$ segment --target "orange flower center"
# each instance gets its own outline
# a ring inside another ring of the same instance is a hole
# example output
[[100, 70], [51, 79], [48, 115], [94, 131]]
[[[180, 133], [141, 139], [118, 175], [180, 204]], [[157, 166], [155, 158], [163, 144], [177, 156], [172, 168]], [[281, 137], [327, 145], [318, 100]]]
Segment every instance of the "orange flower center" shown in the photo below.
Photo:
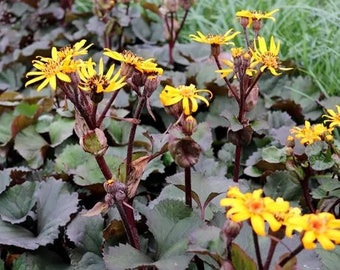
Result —
[[266, 53], [262, 55], [261, 60], [264, 64], [265, 66], [269, 67], [278, 68], [278, 60], [277, 55], [276, 57], [273, 53], [269, 52], [266, 52]]
[[253, 199], [253, 198], [246, 201], [246, 205], [249, 210], [249, 212], [254, 213], [262, 213], [263, 211], [264, 205], [262, 201], [262, 200], [257, 199]]
[[190, 87], [184, 87], [179, 90], [181, 90], [180, 94], [184, 97], [193, 97], [195, 93], [195, 90]]
[[309, 222], [311, 229], [319, 233], [323, 233], [326, 229], [326, 220], [316, 217], [312, 217]]

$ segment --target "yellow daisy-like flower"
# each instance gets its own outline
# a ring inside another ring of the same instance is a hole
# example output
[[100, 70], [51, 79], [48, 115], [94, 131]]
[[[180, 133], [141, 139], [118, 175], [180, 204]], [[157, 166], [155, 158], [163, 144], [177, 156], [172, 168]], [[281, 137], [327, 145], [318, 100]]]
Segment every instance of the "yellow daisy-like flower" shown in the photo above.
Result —
[[306, 214], [302, 216], [298, 217], [292, 217], [289, 222], [296, 225], [296, 231], [303, 232], [302, 241], [303, 244], [306, 249], [314, 249], [316, 246], [316, 242], [319, 242], [323, 249], [327, 250], [331, 250], [335, 248], [335, 244], [340, 244], [340, 220], [335, 218], [333, 214], [326, 212], [320, 212], [322, 213], [310, 214]]
[[121, 53], [116, 52], [106, 48], [105, 50], [104, 48], [104, 55], [105, 55], [120, 62], [121, 62], [121, 73], [123, 76], [130, 77], [133, 73], [136, 69], [137, 70], [142, 73], [147, 75], [151, 74], [152, 75], [162, 75], [163, 73], [163, 69], [158, 67], [157, 68], [157, 64], [153, 58], [145, 59], [136, 55], [132, 52], [127, 50], [125, 50]]
[[204, 43], [212, 45], [221, 45], [225, 44], [226, 45], [231, 44], [233, 45], [234, 43], [230, 41], [234, 38], [234, 37], [240, 33], [241, 32], [236, 32], [232, 33], [233, 31], [233, 29], [231, 29], [228, 31], [223, 35], [214, 35], [210, 34], [206, 35], [203, 34], [199, 31], [197, 31], [197, 35], [190, 34], [189, 37], [193, 40], [197, 42]]
[[322, 116], [328, 119], [323, 122], [325, 123], [330, 122], [330, 123], [329, 127], [332, 128], [340, 126], [340, 106], [337, 105], [336, 107], [337, 109], [337, 114], [334, 110], [330, 109], [327, 109], [328, 116], [327, 114], [326, 114]]
[[270, 12], [264, 13], [260, 11], [256, 11], [242, 10], [237, 12], [236, 15], [236, 16], [241, 18], [245, 18], [249, 21], [248, 22], [246, 27], [250, 27], [254, 20], [270, 19], [274, 21], [275, 21], [275, 17], [274, 19], [273, 14], [280, 10], [278, 9], [276, 9]]
[[106, 92], [111, 92], [117, 90], [121, 88], [125, 85], [124, 78], [119, 78], [120, 74], [119, 70], [114, 76], [114, 65], [111, 65], [109, 69], [105, 75], [104, 72], [104, 66], [102, 58], [99, 61], [98, 71], [94, 68], [95, 64], [91, 59], [86, 62], [86, 64], [81, 67], [79, 71], [80, 82], [79, 87], [81, 90], [88, 91], [92, 91], [97, 93]]
[[258, 189], [251, 193], [247, 193], [243, 194], [238, 187], [234, 187], [228, 190], [227, 197], [220, 201], [220, 205], [225, 207], [229, 207], [226, 213], [227, 218], [229, 218], [233, 221], [238, 222], [249, 220], [252, 227], [255, 232], [259, 235], [264, 236], [266, 235], [265, 226], [265, 221], [268, 223], [272, 231], [276, 231], [283, 225], [275, 216], [275, 212], [287, 212], [289, 208], [289, 203], [282, 200], [275, 201], [269, 197], [262, 197], [263, 189]]
[[56, 47], [51, 48], [51, 58], [43, 57], [39, 57], [40, 60], [33, 60], [33, 66], [38, 70], [36, 71], [27, 72], [26, 77], [33, 76], [38, 76], [26, 82], [25, 87], [36, 82], [43, 80], [41, 84], [38, 86], [37, 91], [40, 91], [49, 84], [52, 89], [56, 91], [57, 85], [57, 79], [65, 82], [69, 82], [71, 81], [70, 77], [66, 74], [67, 66], [70, 61], [70, 55], [64, 59], [60, 59]]
[[[214, 71], [221, 74], [221, 78], [226, 77], [231, 74], [236, 73], [239, 69], [237, 68], [242, 66], [242, 72], [244, 72], [243, 62], [244, 63], [247, 61], [249, 61], [249, 67], [246, 68], [246, 73], [248, 76], [252, 76], [256, 74], [256, 70], [251, 68], [250, 69], [251, 63], [249, 60], [252, 60], [248, 52], [246, 52], [243, 48], [239, 47], [235, 48], [231, 48], [231, 53], [233, 60], [234, 61], [231, 61], [227, 59], [222, 59], [222, 62], [229, 68]], [[236, 69], [235, 67], [236, 64]]]
[[146, 60], [139, 62], [141, 63], [136, 63], [136, 69], [142, 73], [144, 74], [161, 75], [163, 74], [163, 69], [158, 67], [157, 68], [157, 63], [153, 63], [154, 59], [148, 59]]
[[191, 84], [189, 86], [181, 85], [176, 88], [168, 85], [164, 88], [160, 95], [160, 100], [163, 106], [170, 106], [181, 102], [182, 107], [184, 115], [190, 115], [195, 112], [196, 112], [198, 108], [198, 104], [196, 99], [203, 101], [209, 107], [209, 101], [204, 97], [198, 94], [201, 93], [206, 93], [210, 94], [209, 99], [213, 98], [212, 97], [212, 93], [208, 90], [204, 89], [200, 90], [196, 89], [195, 85]]
[[280, 42], [275, 43], [274, 37], [272, 36], [270, 40], [270, 44], [268, 49], [265, 39], [262, 37], [258, 37], [257, 42], [258, 40], [258, 45], [255, 41], [254, 44], [254, 52], [252, 49], [252, 67], [254, 67], [259, 64], [261, 65], [260, 69], [261, 73], [268, 69], [274, 76], [277, 76], [281, 74], [276, 71], [279, 70], [290, 70], [293, 68], [282, 68], [280, 65], [280, 61], [278, 56], [280, 49]]
[[88, 48], [92, 46], [93, 45], [92, 43], [87, 46], [84, 48], [83, 48], [85, 44], [87, 41], [84, 39], [76, 43], [72, 46], [68, 46], [61, 48], [58, 52], [58, 57], [62, 59], [63, 59], [69, 56], [74, 57], [82, 55], [86, 55], [88, 52]]
[[299, 139], [301, 144], [305, 144], [306, 145], [311, 144], [317, 141], [326, 140], [324, 141], [329, 141], [333, 139], [333, 137], [331, 133], [333, 129], [328, 129], [327, 127], [322, 124], [317, 124], [313, 126], [311, 125], [309, 121], [305, 121], [305, 123], [304, 127], [300, 128], [301, 127], [293, 127], [290, 131], [293, 137]]

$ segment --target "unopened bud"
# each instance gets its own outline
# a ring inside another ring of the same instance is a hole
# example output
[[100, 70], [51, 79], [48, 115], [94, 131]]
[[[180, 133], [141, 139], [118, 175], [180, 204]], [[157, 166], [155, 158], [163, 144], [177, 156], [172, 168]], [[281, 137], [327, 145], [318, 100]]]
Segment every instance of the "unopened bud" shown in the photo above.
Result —
[[192, 134], [195, 130], [197, 126], [197, 122], [195, 118], [192, 116], [190, 115], [186, 117], [183, 117], [181, 122], [182, 130], [183, 133], [188, 136], [191, 136]]
[[211, 44], [211, 56], [212, 56], [216, 57], [220, 55], [221, 50], [221, 46], [218, 44]]
[[262, 21], [260, 20], [254, 19], [253, 22], [253, 29], [255, 32], [259, 32], [260, 28], [261, 30], [262, 25]]
[[95, 91], [91, 91], [90, 94], [91, 101], [95, 103], [96, 104], [100, 103], [103, 100], [104, 94], [103, 92], [99, 92], [99, 93]]
[[179, 1], [177, 0], [164, 0], [164, 4], [166, 8], [169, 12], [177, 12], [177, 11], [179, 7]]
[[80, 138], [80, 144], [84, 150], [85, 151], [94, 155], [95, 156], [102, 156], [106, 151], [108, 147], [107, 141], [106, 137], [104, 133], [101, 129], [96, 128], [95, 130], [91, 130], [86, 133], [81, 137]]
[[147, 76], [144, 87], [144, 91], [146, 91], [146, 96], [149, 97], [152, 95], [152, 94], [157, 88], [159, 84], [158, 76], [156, 75], [149, 75], [151, 76]]
[[241, 17], [240, 19], [240, 23], [243, 28], [246, 28], [249, 22], [249, 18], [245, 17]]
[[237, 237], [242, 227], [242, 222], [235, 222], [229, 219], [227, 219], [223, 227], [222, 231], [228, 240], [232, 241], [233, 239]]
[[174, 138], [170, 138], [168, 145], [169, 151], [170, 153], [177, 165], [184, 168], [191, 167], [195, 165], [198, 162], [201, 151], [201, 148], [199, 144], [194, 141], [191, 137], [187, 137], [180, 139]]
[[185, 10], [189, 10], [192, 5], [194, 4], [194, 0], [179, 0], [179, 5]]
[[108, 180], [103, 184], [104, 188], [104, 190], [107, 192], [105, 193], [109, 193], [111, 194], [115, 193], [115, 181], [114, 179], [110, 179]]

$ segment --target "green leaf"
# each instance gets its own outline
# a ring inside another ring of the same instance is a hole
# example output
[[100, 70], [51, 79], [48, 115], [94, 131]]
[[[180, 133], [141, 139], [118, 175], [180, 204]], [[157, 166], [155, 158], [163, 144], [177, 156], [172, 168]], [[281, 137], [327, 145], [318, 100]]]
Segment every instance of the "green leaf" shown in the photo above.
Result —
[[36, 182], [25, 181], [23, 184], [14, 186], [10, 188], [6, 191], [0, 195], [0, 206], [1, 204], [0, 212], [1, 220], [9, 222], [13, 224], [20, 223], [26, 220], [27, 215], [29, 215], [31, 210], [36, 202], [35, 194], [38, 186]]
[[103, 259], [102, 256], [100, 256], [94, 253], [90, 252], [86, 252], [74, 266], [72, 269], [75, 270], [85, 270], [83, 269], [90, 270], [94, 270], [105, 269], [105, 264]]
[[5, 192], [6, 188], [10, 183], [11, 179], [10, 177], [11, 169], [5, 169], [1, 171], [0, 172], [0, 195], [4, 190]]
[[220, 228], [213, 226], [206, 226], [208, 225], [202, 227], [195, 230], [190, 236], [190, 242], [188, 250], [189, 252], [193, 252], [197, 254], [209, 254], [213, 257], [222, 259], [226, 252], [225, 245], [226, 245], [225, 241], [222, 236]]
[[286, 161], [286, 153], [284, 148], [277, 148], [274, 146], [270, 146], [268, 147], [263, 149], [262, 152], [262, 159], [270, 163], [282, 163]]
[[232, 250], [231, 248], [233, 266], [238, 270], [244, 269], [251, 270], [256, 270], [257, 268], [257, 266], [254, 260], [250, 257], [247, 254], [240, 246], [234, 243], [232, 243]]
[[3, 146], [4, 145], [8, 142], [9, 142], [12, 137], [12, 135], [11, 128], [9, 128], [15, 117], [13, 113], [4, 112], [0, 114], [0, 142]]
[[49, 128], [49, 133], [51, 141], [51, 146], [54, 147], [62, 143], [62, 142], [73, 134], [74, 123], [74, 119], [73, 119], [61, 117], [58, 118], [52, 122]]
[[321, 141], [319, 141], [306, 146], [305, 152], [307, 156], [312, 168], [315, 170], [319, 171], [323, 171], [328, 169], [332, 167], [335, 163], [335, 162], [332, 157], [332, 154], [326, 142]]
[[55, 180], [52, 178], [46, 182], [42, 182], [39, 190], [37, 196], [37, 204], [38, 230], [41, 246], [49, 243], [58, 237], [59, 232], [58, 228], [65, 225], [70, 219], [70, 215], [77, 211], [78, 199], [78, 193], [71, 193], [66, 189], [68, 188], [67, 184], [59, 180]]
[[55, 118], [50, 114], [42, 114], [42, 115], [38, 117], [37, 122], [35, 127], [37, 132], [40, 133], [44, 133], [48, 132], [51, 124], [53, 122], [53, 118]]
[[86, 252], [90, 252], [94, 254], [101, 255], [102, 249], [101, 249], [103, 238], [103, 232], [104, 221], [101, 215], [99, 215], [88, 217], [79, 215], [68, 225], [67, 229], [66, 234], [71, 241], [79, 248], [84, 251], [84, 255]]
[[332, 270], [337, 269], [339, 268], [340, 254], [340, 247], [338, 244], [335, 249], [330, 251], [325, 250], [318, 246], [315, 251], [319, 256], [323, 265], [323, 270]]
[[69, 270], [74, 269], [64, 262], [62, 258], [53, 252], [44, 250], [39, 250], [33, 254], [28, 252], [22, 254], [14, 261], [12, 270], [28, 270], [26, 269], [35, 270], [47, 269], [50, 270]]
[[23, 102], [16, 106], [14, 114], [17, 115], [23, 115], [29, 117], [33, 117], [35, 113], [36, 113], [39, 107], [37, 104], [29, 104], [25, 102]]
[[129, 245], [119, 244], [119, 246], [114, 247], [110, 247], [104, 251], [104, 259], [106, 266], [107, 270], [120, 270], [133, 269], [142, 266], [152, 265], [152, 259], [144, 254], [140, 251], [136, 249]]
[[18, 133], [15, 138], [15, 142], [14, 147], [23, 158], [28, 162], [29, 166], [35, 169], [43, 165], [44, 159], [44, 155], [45, 157], [44, 151], [48, 144], [37, 132], [33, 126], [29, 126]]
[[151, 209], [149, 208], [140, 209], [142, 214], [146, 216], [149, 229], [153, 234], [157, 243], [157, 249], [158, 259], [170, 258], [174, 256], [186, 256], [190, 260], [192, 256], [185, 253], [187, 247], [188, 237], [189, 233], [202, 224], [202, 221], [196, 212], [194, 212], [181, 201], [167, 199], [160, 202]]
[[[61, 154], [57, 157], [55, 170], [58, 172], [63, 172], [74, 175], [73, 181], [77, 184], [81, 186], [85, 186], [94, 184], [99, 183], [103, 183], [105, 179], [94, 157], [90, 154], [86, 152], [82, 149], [80, 145], [77, 144], [73, 145], [69, 145], [65, 147]], [[122, 158], [109, 154], [109, 147], [106, 157], [106, 161], [109, 167], [112, 171], [116, 171], [122, 162]]]
[[192, 136], [193, 140], [197, 142], [201, 147], [203, 151], [207, 151], [207, 150], [211, 149], [211, 145], [213, 141], [212, 139], [212, 135], [211, 130], [208, 124], [208, 123], [205, 122], [203, 123], [198, 124], [197, 128]]
[[276, 171], [267, 177], [267, 181], [263, 188], [266, 195], [274, 199], [278, 197], [282, 197], [284, 199], [288, 201], [298, 201], [301, 195], [301, 187], [297, 184], [296, 175], [294, 172], [286, 171]]
[[70, 219], [70, 215], [77, 211], [78, 197], [78, 193], [70, 193], [68, 190], [68, 185], [61, 181], [55, 180], [51, 178], [45, 182], [41, 182], [39, 189], [37, 192], [37, 231], [36, 235], [23, 227], [0, 220], [0, 244], [11, 245], [27, 249], [34, 250], [41, 246], [43, 246], [53, 242], [59, 236], [59, 227], [65, 225]]

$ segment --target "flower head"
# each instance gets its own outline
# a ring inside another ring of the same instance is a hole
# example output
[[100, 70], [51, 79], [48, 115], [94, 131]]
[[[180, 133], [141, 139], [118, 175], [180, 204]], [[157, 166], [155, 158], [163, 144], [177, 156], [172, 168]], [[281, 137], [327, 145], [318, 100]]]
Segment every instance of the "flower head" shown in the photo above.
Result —
[[197, 36], [192, 34], [189, 35], [190, 38], [195, 41], [212, 45], [221, 45], [225, 44], [225, 45], [234, 43], [230, 41], [234, 38], [234, 37], [240, 33], [241, 32], [236, 32], [232, 33], [233, 31], [233, 29], [231, 29], [228, 31], [223, 35], [214, 35], [210, 34], [206, 35], [203, 34], [199, 31], [197, 31]]
[[302, 241], [303, 244], [306, 249], [314, 249], [316, 246], [316, 242], [319, 242], [323, 249], [327, 250], [331, 250], [335, 248], [335, 244], [340, 244], [340, 220], [335, 218], [333, 214], [326, 212], [320, 212], [322, 213], [310, 214], [306, 214], [302, 216], [298, 216], [290, 218], [290, 224], [296, 224], [296, 231], [303, 232]]
[[37, 57], [41, 60], [33, 60], [33, 66], [38, 70], [36, 71], [27, 72], [26, 77], [33, 76], [38, 76], [26, 82], [25, 87], [36, 82], [43, 80], [41, 84], [38, 86], [37, 91], [41, 90], [49, 84], [52, 89], [56, 91], [57, 85], [57, 78], [62, 81], [66, 82], [70, 82], [71, 80], [66, 71], [68, 67], [70, 60], [70, 55], [64, 59], [60, 59], [58, 56], [58, 52], [56, 47], [52, 47], [51, 52], [51, 58], [43, 57]]
[[269, 197], [262, 197], [263, 189], [258, 189], [251, 193], [247, 193], [243, 194], [238, 187], [230, 188], [227, 194], [227, 198], [222, 199], [220, 202], [220, 206], [230, 207], [227, 211], [226, 216], [233, 221], [238, 222], [242, 221], [249, 220], [253, 229], [257, 234], [262, 236], [266, 235], [265, 228], [265, 221], [267, 221], [272, 231], [277, 231], [283, 224], [275, 217], [275, 213], [280, 212], [287, 212], [289, 208], [289, 203], [282, 200], [277, 200], [275, 201]]
[[331, 135], [332, 129], [328, 129], [327, 127], [322, 124], [311, 125], [309, 121], [305, 121], [305, 123], [304, 127], [300, 128], [301, 127], [293, 127], [290, 131], [293, 137], [294, 137], [300, 140], [301, 144], [307, 144], [305, 145], [311, 144], [317, 141], [325, 140], [327, 141], [332, 140], [333, 136]]
[[329, 113], [322, 116], [328, 119], [323, 122], [325, 123], [330, 122], [330, 123], [329, 127], [332, 128], [339, 126], [340, 126], [340, 106], [337, 105], [336, 107], [337, 109], [337, 113], [333, 110], [328, 108], [327, 113]]
[[256, 70], [251, 68], [251, 58], [249, 53], [242, 48], [240, 47], [236, 47], [238, 48], [231, 48], [231, 52], [232, 60], [224, 59], [222, 59], [222, 61], [227, 67], [226, 69], [216, 70], [217, 73], [220, 73], [221, 77], [226, 77], [231, 74], [234, 73], [236, 74], [238, 72], [243, 73], [245, 72], [248, 76], [252, 76], [256, 74]]
[[208, 90], [204, 89], [200, 90], [196, 89], [195, 85], [191, 84], [189, 86], [181, 85], [176, 88], [168, 85], [164, 88], [160, 95], [160, 100], [163, 106], [170, 106], [181, 102], [182, 110], [185, 115], [191, 115], [192, 113], [197, 111], [198, 107], [197, 99], [203, 101], [209, 107], [209, 101], [204, 97], [198, 94], [201, 93], [207, 93], [210, 95], [209, 100], [212, 96], [212, 93]]
[[259, 64], [261, 65], [260, 69], [261, 73], [268, 69], [273, 75], [277, 76], [281, 74], [276, 71], [279, 70], [291, 70], [291, 68], [283, 68], [279, 65], [281, 64], [278, 56], [280, 49], [280, 42], [275, 43], [274, 37], [272, 36], [270, 40], [270, 44], [268, 49], [265, 39], [262, 37], [258, 37], [257, 42], [258, 40], [258, 45], [255, 41], [254, 44], [254, 52], [252, 49], [252, 67], [254, 67]]
[[84, 39], [76, 43], [72, 46], [68, 46], [61, 48], [58, 52], [58, 57], [61, 59], [63, 59], [69, 56], [74, 57], [82, 55], [86, 55], [88, 52], [88, 48], [92, 46], [94, 44], [90, 44], [84, 48], [83, 48], [86, 42], [86, 40]]
[[107, 92], [111, 92], [119, 89], [125, 85], [124, 78], [119, 78], [120, 72], [118, 71], [115, 75], [113, 74], [114, 70], [114, 65], [111, 65], [109, 69], [105, 75], [104, 72], [104, 67], [102, 57], [99, 61], [98, 71], [94, 68], [95, 64], [90, 58], [86, 64], [81, 67], [79, 71], [80, 82], [79, 87], [81, 90], [88, 91], [92, 91], [96, 93]]
[[238, 11], [236, 14], [236, 16], [241, 18], [242, 19], [246, 19], [245, 27], [250, 27], [254, 20], [259, 21], [260, 21], [263, 19], [270, 19], [274, 21], [275, 21], [275, 19], [272, 15], [278, 11], [280, 10], [278, 9], [276, 9], [270, 12], [264, 13], [260, 11], [252, 11], [246, 10]]

